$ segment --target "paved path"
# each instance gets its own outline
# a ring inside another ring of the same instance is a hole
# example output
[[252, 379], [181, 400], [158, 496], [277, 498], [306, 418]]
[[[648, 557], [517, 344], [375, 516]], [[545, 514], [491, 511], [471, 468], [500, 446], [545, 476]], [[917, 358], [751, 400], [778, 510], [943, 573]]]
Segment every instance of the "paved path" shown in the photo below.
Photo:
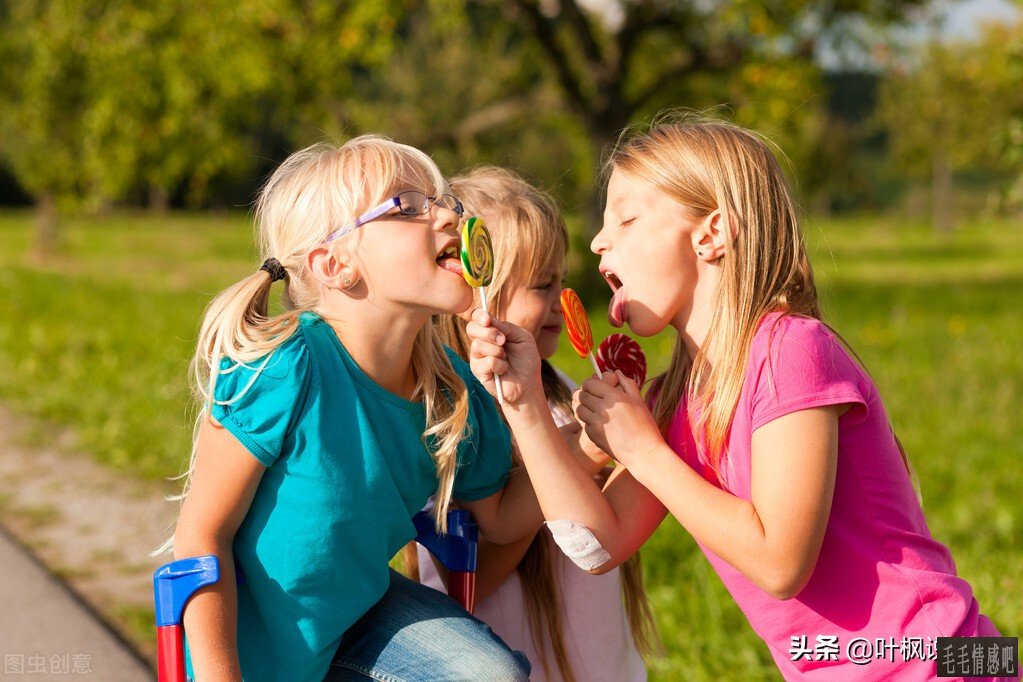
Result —
[[132, 682], [154, 679], [154, 674], [130, 649], [124, 642], [102, 623], [84, 603], [59, 582], [4, 531], [0, 529], [0, 659], [0, 680], [28, 679], [41, 680], [92, 679], [114, 682]]

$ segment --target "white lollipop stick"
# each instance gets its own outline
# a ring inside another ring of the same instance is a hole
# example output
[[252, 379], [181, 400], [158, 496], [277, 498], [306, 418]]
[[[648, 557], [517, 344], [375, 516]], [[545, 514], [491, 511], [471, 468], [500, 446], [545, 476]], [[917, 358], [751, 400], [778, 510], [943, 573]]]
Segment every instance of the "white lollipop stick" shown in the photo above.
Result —
[[[496, 387], [497, 396], [499, 403], [504, 404], [505, 400], [502, 386], [501, 377], [495, 373], [494, 376]], [[489, 313], [487, 306], [487, 302], [486, 287], [480, 287], [482, 307], [483, 311]]]

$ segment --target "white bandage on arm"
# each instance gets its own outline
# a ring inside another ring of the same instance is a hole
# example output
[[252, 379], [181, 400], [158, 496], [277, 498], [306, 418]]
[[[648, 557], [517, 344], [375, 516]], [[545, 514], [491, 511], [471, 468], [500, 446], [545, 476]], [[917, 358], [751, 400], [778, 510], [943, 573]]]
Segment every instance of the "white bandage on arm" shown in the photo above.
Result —
[[570, 520], [555, 520], [546, 522], [554, 540], [566, 556], [582, 569], [590, 571], [600, 567], [611, 560], [611, 555], [605, 550], [589, 528]]

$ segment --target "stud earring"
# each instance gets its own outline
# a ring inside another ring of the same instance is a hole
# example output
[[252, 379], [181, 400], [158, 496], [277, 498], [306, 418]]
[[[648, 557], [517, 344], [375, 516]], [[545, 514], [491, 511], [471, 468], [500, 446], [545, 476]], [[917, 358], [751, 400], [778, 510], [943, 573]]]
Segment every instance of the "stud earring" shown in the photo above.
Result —
[[345, 285], [350, 285], [351, 283], [350, 278], [346, 277], [345, 277], [343, 281]]
[[703, 256], [703, 252], [702, 251], [698, 251], [698, 256], [701, 257]]

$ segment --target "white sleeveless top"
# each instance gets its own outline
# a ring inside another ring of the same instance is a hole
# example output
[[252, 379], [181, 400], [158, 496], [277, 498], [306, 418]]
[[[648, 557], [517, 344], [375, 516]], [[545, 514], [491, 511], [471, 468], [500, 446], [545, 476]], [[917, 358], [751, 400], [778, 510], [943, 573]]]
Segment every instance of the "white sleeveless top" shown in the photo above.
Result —
[[[588, 682], [639, 682], [647, 680], [647, 671], [634, 643], [622, 599], [621, 575], [618, 567], [603, 575], [592, 575], [573, 564], [554, 543], [544, 527], [541, 531], [548, 546], [562, 608], [563, 638], [568, 659], [576, 680]], [[543, 640], [549, 671], [545, 671], [535, 646], [526, 612], [520, 575], [515, 570], [489, 597], [477, 604], [475, 615], [486, 623], [513, 649], [523, 651], [532, 664], [531, 681], [562, 681], [550, 643]], [[417, 546], [421, 583], [442, 591], [444, 587], [428, 552], [422, 546]], [[552, 414], [559, 427], [568, 423], [573, 417], [552, 405]], [[574, 383], [558, 371], [563, 381], [574, 390]]]

